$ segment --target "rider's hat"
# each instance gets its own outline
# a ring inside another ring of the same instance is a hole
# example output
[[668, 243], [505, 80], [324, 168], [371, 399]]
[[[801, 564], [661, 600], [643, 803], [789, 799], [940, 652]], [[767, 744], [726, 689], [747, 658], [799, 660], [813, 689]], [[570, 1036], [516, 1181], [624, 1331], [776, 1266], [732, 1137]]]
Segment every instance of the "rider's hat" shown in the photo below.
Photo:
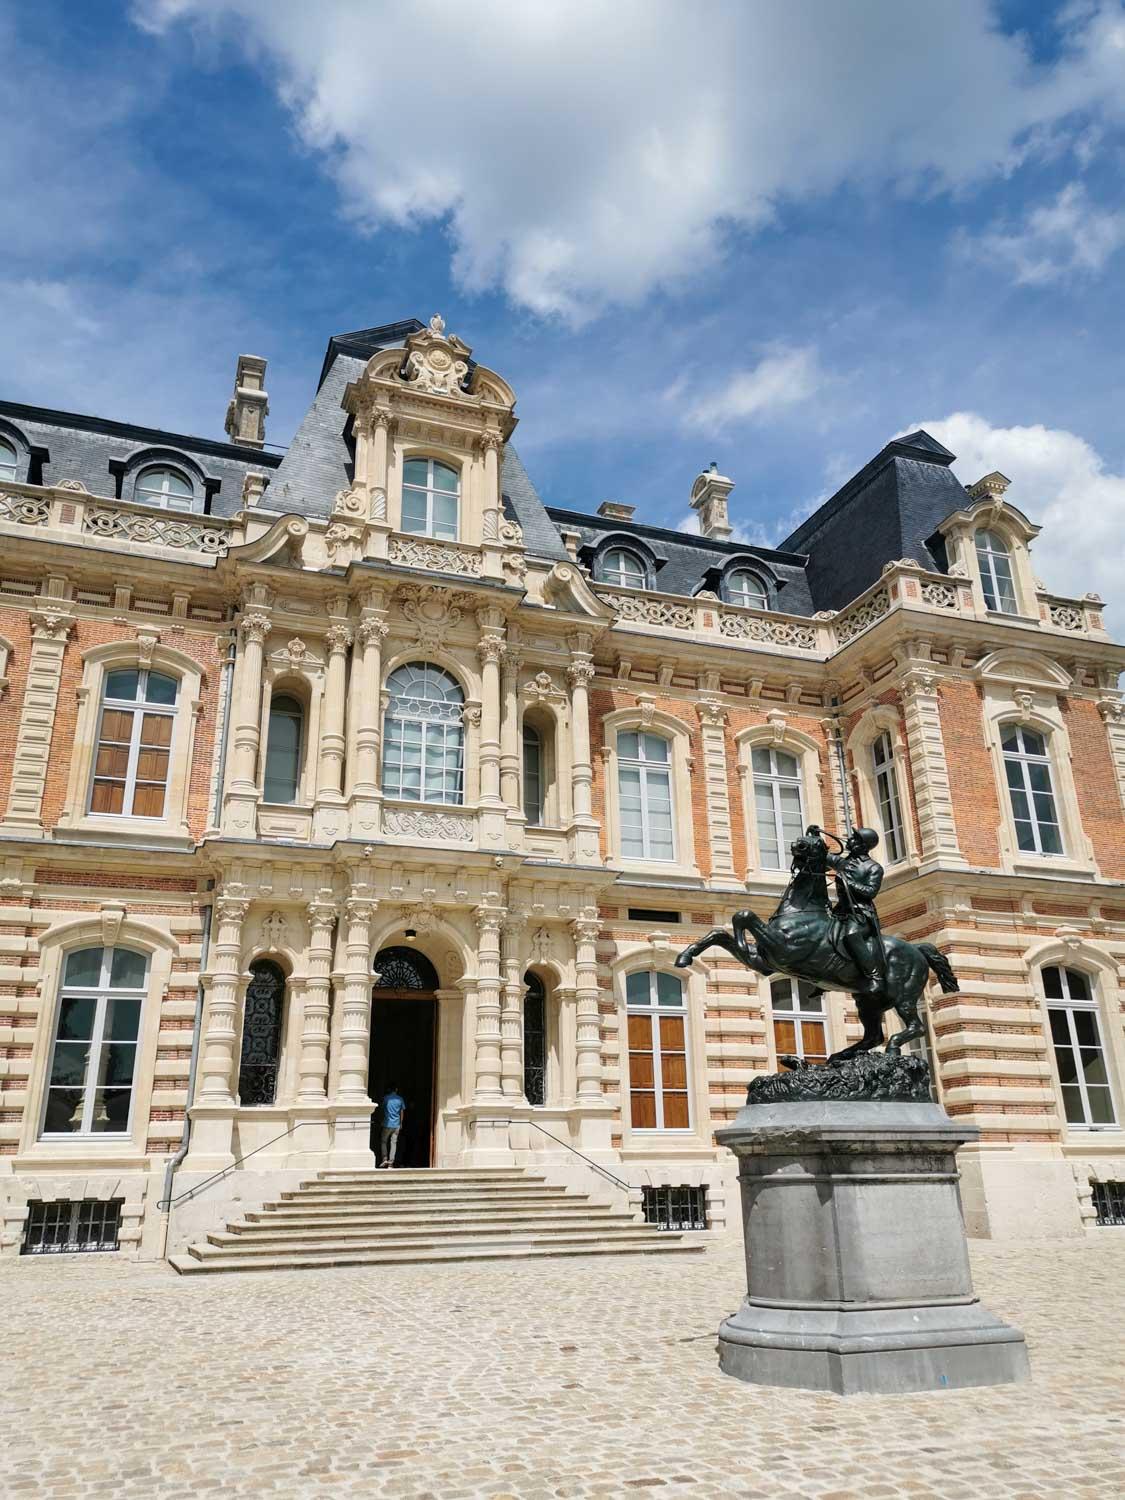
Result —
[[879, 841], [879, 836], [876, 831], [868, 827], [859, 827], [854, 829], [849, 842], [856, 842], [862, 845], [865, 851], [869, 852], [875, 848]]

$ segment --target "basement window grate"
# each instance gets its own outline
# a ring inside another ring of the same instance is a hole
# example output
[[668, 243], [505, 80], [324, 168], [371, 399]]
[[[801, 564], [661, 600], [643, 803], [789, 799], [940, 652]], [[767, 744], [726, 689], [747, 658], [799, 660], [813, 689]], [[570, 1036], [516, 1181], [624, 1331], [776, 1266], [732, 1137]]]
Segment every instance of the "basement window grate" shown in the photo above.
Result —
[[1114, 1180], [1091, 1183], [1096, 1216], [1095, 1223], [1100, 1226], [1125, 1226], [1125, 1182]]
[[685, 1186], [647, 1186], [642, 1189], [644, 1220], [663, 1231], [701, 1231], [707, 1229], [706, 1206], [706, 1189], [702, 1186]]
[[663, 925], [679, 925], [683, 921], [680, 911], [648, 908], [627, 908], [628, 921], [651, 922]]
[[66, 1253], [117, 1251], [119, 1247], [120, 1218], [123, 1200], [86, 1200], [31, 1202], [21, 1254], [36, 1255]]

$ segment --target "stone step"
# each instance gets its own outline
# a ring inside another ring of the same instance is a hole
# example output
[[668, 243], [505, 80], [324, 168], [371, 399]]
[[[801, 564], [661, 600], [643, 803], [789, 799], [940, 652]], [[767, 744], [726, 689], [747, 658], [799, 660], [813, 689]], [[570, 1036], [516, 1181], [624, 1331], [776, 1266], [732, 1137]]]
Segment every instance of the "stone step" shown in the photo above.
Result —
[[483, 1207], [541, 1203], [572, 1199], [579, 1201], [579, 1195], [567, 1195], [560, 1190], [542, 1191], [514, 1188], [507, 1191], [487, 1194], [466, 1192], [443, 1194], [345, 1193], [326, 1193], [315, 1190], [301, 1191], [284, 1191], [272, 1202], [278, 1206], [295, 1203], [348, 1207], [355, 1205], [431, 1208], [438, 1211], [459, 1205]]
[[593, 1216], [633, 1220], [635, 1216], [627, 1210], [614, 1209], [612, 1205], [576, 1198], [533, 1204], [519, 1203], [503, 1208], [473, 1204], [459, 1208], [433, 1209], [384, 1205], [352, 1207], [288, 1203], [278, 1208], [247, 1211], [242, 1218], [249, 1223], [265, 1222], [287, 1224], [298, 1222], [323, 1223], [367, 1223], [371, 1224], [428, 1223], [443, 1225], [458, 1222], [487, 1222], [498, 1217], [530, 1221], [545, 1217]]
[[531, 1191], [561, 1191], [566, 1189], [543, 1178], [517, 1175], [511, 1177], [483, 1179], [453, 1177], [441, 1179], [428, 1174], [412, 1177], [390, 1172], [370, 1174], [361, 1178], [305, 1181], [289, 1191], [314, 1192], [345, 1194], [359, 1192], [443, 1195], [451, 1192], [470, 1191], [486, 1194], [502, 1193], [515, 1189]]
[[375, 1245], [428, 1241], [435, 1242], [466, 1238], [475, 1240], [571, 1237], [577, 1234], [629, 1234], [635, 1230], [651, 1237], [653, 1227], [626, 1217], [608, 1221], [603, 1218], [547, 1219], [527, 1223], [502, 1219], [482, 1223], [410, 1225], [392, 1228], [357, 1224], [332, 1225], [229, 1224], [226, 1230], [208, 1232], [208, 1244], [227, 1246], [259, 1246], [263, 1244], [300, 1247], [316, 1242], [338, 1243], [359, 1240]]
[[451, 1247], [376, 1249], [344, 1248], [296, 1254], [253, 1257], [217, 1252], [208, 1258], [197, 1258], [191, 1253], [169, 1257], [169, 1262], [178, 1273], [187, 1274], [257, 1270], [283, 1270], [356, 1265], [406, 1265], [476, 1261], [599, 1255], [689, 1253], [702, 1251], [705, 1247], [703, 1237], [684, 1239], [674, 1233], [655, 1231], [651, 1239], [621, 1243], [615, 1238], [579, 1243], [552, 1243], [545, 1245], [475, 1245], [463, 1242]]
[[332, 1182], [401, 1180], [440, 1182], [453, 1179], [461, 1182], [478, 1180], [486, 1182], [513, 1179], [528, 1181], [546, 1181], [543, 1174], [530, 1172], [518, 1167], [501, 1167], [462, 1169], [458, 1168], [395, 1168], [389, 1169], [324, 1169], [317, 1172], [315, 1180]]

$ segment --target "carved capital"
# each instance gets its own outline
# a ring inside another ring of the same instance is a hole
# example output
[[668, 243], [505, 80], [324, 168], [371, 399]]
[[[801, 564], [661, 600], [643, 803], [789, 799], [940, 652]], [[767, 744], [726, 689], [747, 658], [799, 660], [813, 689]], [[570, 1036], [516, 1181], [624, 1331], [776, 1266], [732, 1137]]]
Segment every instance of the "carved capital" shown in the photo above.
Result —
[[596, 915], [591, 915], [588, 911], [584, 913], [572, 921], [570, 925], [576, 942], [584, 944], [596, 942], [602, 928], [602, 923]]
[[347, 922], [351, 925], [367, 924], [371, 921], [377, 908], [377, 901], [369, 898], [354, 895], [348, 897], [344, 904], [344, 910]]
[[578, 659], [571, 662], [567, 669], [567, 677], [573, 689], [587, 689], [595, 676], [595, 668], [593, 662], [587, 659]]
[[904, 674], [901, 685], [903, 694], [909, 698], [916, 697], [929, 697], [936, 694], [937, 686], [937, 677], [935, 673], [923, 668], [914, 668]]
[[485, 635], [478, 641], [477, 652], [482, 665], [490, 663], [499, 664], [505, 655], [506, 647], [502, 638], [495, 635]]
[[479, 437], [479, 443], [482, 454], [490, 452], [499, 452], [503, 445], [503, 440], [498, 432], [486, 431]]
[[388, 635], [389, 627], [386, 621], [378, 618], [369, 618], [361, 621], [358, 627], [358, 635], [364, 646], [381, 643]]
[[1107, 725], [1120, 725], [1125, 724], [1125, 699], [1104, 697], [1100, 699], [1097, 706], [1100, 716]]
[[242, 897], [230, 896], [220, 896], [214, 903], [215, 913], [221, 924], [241, 926], [250, 909], [250, 902]]
[[326, 633], [325, 639], [330, 652], [334, 654], [344, 654], [353, 641], [353, 634], [350, 626], [339, 624], [330, 628]]
[[37, 640], [65, 641], [68, 637], [74, 622], [68, 615], [49, 610], [33, 611], [30, 617], [32, 635]]
[[330, 929], [337, 917], [338, 911], [336, 904], [330, 900], [316, 899], [307, 904], [306, 909], [311, 930], [314, 934], [319, 930]]
[[240, 630], [247, 642], [263, 643], [269, 634], [272, 623], [269, 616], [261, 613], [251, 613], [244, 616], [240, 623]]
[[503, 908], [486, 906], [478, 906], [474, 911], [474, 917], [481, 936], [498, 937], [508, 912]]
[[700, 699], [697, 704], [697, 709], [701, 723], [705, 726], [718, 728], [722, 728], [727, 721], [728, 715], [726, 709], [719, 701], [712, 699]]

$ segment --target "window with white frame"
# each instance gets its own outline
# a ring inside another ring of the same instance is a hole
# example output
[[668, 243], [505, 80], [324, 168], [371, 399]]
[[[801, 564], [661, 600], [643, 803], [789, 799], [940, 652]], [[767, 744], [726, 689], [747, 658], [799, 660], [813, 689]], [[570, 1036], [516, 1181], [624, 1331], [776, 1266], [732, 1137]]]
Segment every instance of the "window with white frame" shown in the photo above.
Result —
[[618, 780], [622, 855], [629, 858], [671, 861], [675, 856], [673, 822], [671, 748], [668, 740], [656, 734], [634, 731], [619, 734], [617, 740]]
[[148, 961], [144, 954], [124, 948], [93, 947], [70, 951], [65, 960], [47, 1087], [42, 1130], [43, 1136], [124, 1135], [129, 1131], [140, 1018], [147, 983]]
[[432, 803], [461, 804], [464, 794], [463, 693], [454, 676], [432, 663], [409, 663], [398, 668], [387, 678], [388, 705], [385, 713], [383, 791], [389, 797]]
[[976, 554], [980, 579], [986, 608], [992, 612], [1014, 614], [1018, 613], [1018, 609], [1009, 548], [1003, 537], [991, 530], [983, 529], [977, 531], [975, 537]]
[[788, 976], [780, 976], [770, 981], [770, 992], [775, 1050], [777, 1056], [794, 1056], [812, 1062], [824, 1062], [827, 1058], [827, 1036], [823, 994], [810, 983]]
[[171, 745], [179, 683], [174, 676], [140, 667], [107, 671], [104, 682], [89, 809], [92, 814], [160, 818], [164, 815]]
[[15, 447], [4, 438], [0, 438], [0, 480], [16, 481], [18, 467], [18, 456]]
[[683, 984], [678, 977], [664, 972], [647, 971], [630, 974], [625, 981], [629, 1059], [630, 1121], [634, 1130], [690, 1130], [690, 1100], [688, 1084], [687, 1011]]
[[544, 780], [543, 743], [539, 730], [532, 725], [525, 723], [522, 737], [523, 759], [523, 807], [527, 823], [532, 826], [540, 826], [544, 820]]
[[793, 754], [773, 747], [755, 746], [751, 753], [755, 818], [760, 866], [766, 869], [782, 869], [788, 863], [787, 852], [792, 842], [802, 834], [804, 827], [803, 792], [798, 758]]
[[1116, 1118], [1104, 1046], [1101, 1038], [1097, 1003], [1089, 976], [1073, 967], [1045, 966], [1042, 971], [1056, 1069], [1063, 1100], [1065, 1119], [1069, 1125], [1092, 1129], [1116, 1127]]
[[301, 703], [290, 695], [281, 694], [271, 698], [268, 721], [263, 786], [263, 799], [270, 803], [287, 804], [297, 801], [300, 781], [304, 716]]
[[767, 609], [769, 602], [768, 589], [761, 577], [749, 569], [736, 569], [730, 573], [724, 581], [723, 590], [727, 602], [744, 607], [759, 609]]
[[1048, 746], [1044, 736], [1022, 725], [1008, 725], [1002, 731], [1002, 748], [1005, 773], [1018, 847], [1021, 851], [1047, 855], [1063, 854], [1063, 843], [1053, 786]]
[[599, 560], [598, 573], [599, 581], [616, 586], [640, 589], [648, 588], [648, 571], [644, 561], [638, 554], [627, 548], [615, 547], [607, 550]]
[[457, 470], [437, 460], [416, 458], [405, 461], [403, 475], [402, 531], [441, 539], [456, 540], [458, 536], [459, 476]]
[[874, 786], [884, 844], [886, 863], [893, 863], [905, 858], [906, 847], [893, 740], [889, 731], [883, 731], [873, 742], [871, 748], [872, 781]]
[[133, 498], [138, 502], [167, 509], [190, 511], [195, 509], [195, 485], [184, 472], [170, 466], [150, 466], [140, 471], [136, 477], [133, 490]]

